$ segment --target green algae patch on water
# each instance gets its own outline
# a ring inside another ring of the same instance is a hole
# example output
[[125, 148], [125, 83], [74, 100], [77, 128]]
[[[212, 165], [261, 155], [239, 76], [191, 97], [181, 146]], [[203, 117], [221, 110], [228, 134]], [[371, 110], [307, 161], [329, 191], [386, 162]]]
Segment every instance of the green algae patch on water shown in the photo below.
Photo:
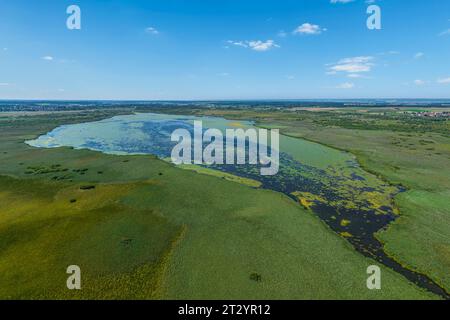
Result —
[[[352, 154], [307, 140], [280, 135], [280, 151], [292, 157], [293, 161], [287, 162], [287, 166], [281, 169], [281, 174], [287, 175], [286, 180], [294, 176], [300, 176], [321, 187], [313, 191], [303, 187], [291, 194], [295, 196], [302, 192], [305, 196], [300, 196], [299, 200], [304, 207], [311, 208], [314, 204], [321, 203], [328, 204], [338, 209], [351, 210], [363, 212], [373, 211], [379, 214], [388, 214], [396, 212], [393, 202], [393, 198], [399, 192], [399, 188], [389, 184], [361, 168]], [[294, 162], [302, 163], [301, 167], [296, 166]]]
[[328, 203], [325, 199], [320, 196], [313, 194], [309, 192], [293, 192], [292, 195], [297, 198], [302, 206], [306, 209], [310, 210], [314, 204], [319, 203]]
[[345, 238], [352, 238], [353, 236], [351, 233], [347, 232], [341, 232], [340, 235]]

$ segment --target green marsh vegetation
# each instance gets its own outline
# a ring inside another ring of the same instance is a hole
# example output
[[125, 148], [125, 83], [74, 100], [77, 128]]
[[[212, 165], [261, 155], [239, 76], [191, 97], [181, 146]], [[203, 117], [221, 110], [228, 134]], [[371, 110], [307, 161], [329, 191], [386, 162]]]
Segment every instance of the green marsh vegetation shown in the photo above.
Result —
[[450, 207], [449, 203], [450, 195], [450, 122], [448, 118], [432, 118], [416, 117], [406, 113], [409, 108], [346, 108], [331, 110], [318, 108], [313, 110], [304, 108], [282, 110], [266, 109], [256, 111], [247, 108], [239, 110], [207, 109], [192, 110], [191, 113], [221, 116], [231, 119], [254, 119], [259, 126], [279, 128], [283, 134], [309, 140], [350, 152], [355, 155], [364, 169], [395, 185], [403, 185], [408, 191], [396, 196], [395, 202], [401, 216], [385, 230], [379, 232], [376, 236], [383, 244], [386, 252], [405, 267], [427, 275], [446, 290], [450, 292]]
[[[421, 299], [436, 298], [389, 269], [382, 267], [384, 287], [379, 292], [366, 289], [366, 268], [375, 262], [360, 255], [344, 240], [332, 232], [315, 216], [284, 195], [266, 190], [260, 190], [232, 181], [177, 168], [151, 156], [113, 156], [85, 150], [31, 148], [23, 143], [62, 124], [99, 119], [108, 115], [106, 111], [80, 115], [78, 119], [60, 114], [1, 120], [0, 125], [0, 212], [0, 298], [39, 299], [163, 299], [167, 298], [248, 299], [282, 298], [291, 299]], [[82, 290], [75, 292], [66, 290], [66, 267], [77, 263], [82, 269]], [[38, 168], [28, 175], [28, 168]], [[71, 176], [61, 180], [52, 178], [66, 176]]]

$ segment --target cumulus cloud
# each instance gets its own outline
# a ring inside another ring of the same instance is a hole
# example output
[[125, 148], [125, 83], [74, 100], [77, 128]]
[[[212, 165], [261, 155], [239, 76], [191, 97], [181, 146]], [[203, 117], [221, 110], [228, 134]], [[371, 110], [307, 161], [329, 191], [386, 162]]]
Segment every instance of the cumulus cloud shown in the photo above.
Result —
[[257, 51], [265, 51], [269, 50], [273, 48], [280, 47], [272, 40], [268, 40], [264, 42], [262, 41], [250, 41], [249, 44], [250, 48]]
[[226, 42], [232, 45], [251, 49], [253, 50], [262, 52], [263, 51], [267, 51], [276, 48], [281, 47], [277, 44], [276, 44], [274, 40], [269, 40], [263, 41], [259, 40], [247, 41], [234, 41], [230, 40]]
[[330, 3], [334, 4], [338, 3], [342, 3], [344, 4], [356, 1], [354, 0], [330, 0]]
[[414, 84], [417, 86], [421, 86], [425, 85], [425, 81], [418, 79], [416, 80], [414, 80]]
[[160, 33], [156, 28], [152, 27], [147, 27], [145, 30], [145, 31], [147, 34], [158, 35]]
[[309, 23], [304, 23], [296, 28], [293, 32], [293, 34], [315, 35], [319, 35], [320, 34], [324, 31], [328, 31], [326, 30], [328, 29], [322, 28], [318, 25], [313, 24]]
[[48, 61], [52, 61], [55, 59], [51, 56], [43, 56], [41, 59]]
[[415, 59], [419, 59], [423, 57], [424, 57], [425, 54], [423, 52], [419, 52], [415, 54], [414, 57]]
[[327, 74], [334, 74], [342, 72], [350, 74], [354, 77], [359, 77], [355, 74], [370, 72], [374, 64], [372, 62], [374, 58], [371, 56], [358, 56], [360, 57], [355, 57], [342, 59], [336, 63], [331, 65], [328, 70]]
[[230, 40], [226, 42], [230, 44], [230, 45], [239, 46], [246, 48], [248, 47], [248, 44], [244, 41], [236, 41]]

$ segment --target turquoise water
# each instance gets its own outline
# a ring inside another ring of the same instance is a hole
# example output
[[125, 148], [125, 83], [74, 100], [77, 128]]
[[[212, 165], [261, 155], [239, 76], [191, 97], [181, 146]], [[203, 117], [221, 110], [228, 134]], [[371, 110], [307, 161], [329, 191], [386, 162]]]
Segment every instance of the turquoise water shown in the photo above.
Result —
[[225, 122], [215, 118], [209, 118], [201, 119], [196, 117], [153, 114], [132, 114], [134, 115], [117, 116], [112, 118], [94, 122], [66, 125], [61, 126], [42, 136], [35, 140], [25, 141], [28, 145], [41, 148], [72, 147], [76, 149], [88, 149], [101, 152], [120, 155], [129, 154], [133, 155], [144, 154], [151, 154], [163, 158], [170, 157], [171, 151], [173, 147], [176, 143], [171, 142], [171, 135], [174, 130], [182, 128], [192, 132], [194, 120], [203, 120], [204, 126], [211, 126], [219, 124], [223, 128], [227, 127]]
[[[88, 149], [109, 154], [126, 155], [152, 154], [162, 158], [170, 157], [172, 148], [177, 144], [170, 140], [173, 131], [182, 128], [192, 133], [194, 121], [202, 121], [204, 129], [213, 128], [218, 129], [223, 132], [227, 129], [248, 128], [254, 128], [252, 122], [246, 121], [232, 121], [217, 117], [200, 117], [145, 113], [139, 113], [130, 115], [119, 116], [94, 122], [66, 125], [61, 126], [34, 140], [26, 141], [29, 146], [44, 148], [71, 147], [78, 149]], [[352, 159], [347, 154], [315, 143], [280, 135], [280, 148], [291, 155], [297, 160], [305, 164], [325, 169], [330, 164], [345, 166], [347, 161]]]

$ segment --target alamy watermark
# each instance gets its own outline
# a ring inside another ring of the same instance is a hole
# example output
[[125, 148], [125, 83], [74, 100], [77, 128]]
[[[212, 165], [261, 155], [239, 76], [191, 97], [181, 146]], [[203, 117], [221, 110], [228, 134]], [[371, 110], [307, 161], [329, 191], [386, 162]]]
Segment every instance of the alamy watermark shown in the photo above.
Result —
[[[372, 4], [368, 6], [366, 12], [369, 16], [366, 23], [368, 30], [382, 30], [381, 16], [382, 18], [380, 6]], [[77, 5], [71, 5], [67, 7], [66, 12], [69, 16], [66, 21], [66, 25], [69, 30], [81, 30], [81, 8]]]
[[70, 275], [66, 281], [66, 285], [69, 290], [81, 290], [81, 270], [79, 266], [76, 265], [72, 265], [67, 268], [66, 273]]
[[[246, 164], [255, 165], [261, 165], [260, 174], [266, 176], [272, 176], [277, 174], [279, 170], [279, 130], [256, 129], [252, 128], [246, 129], [225, 129], [225, 138], [222, 131], [218, 129], [209, 129], [204, 132], [202, 121], [194, 121], [194, 128], [193, 137], [189, 130], [185, 129], [178, 129], [173, 132], [171, 138], [172, 142], [177, 142], [177, 145], [173, 148], [171, 156], [172, 162], [177, 165], [185, 164], [208, 165], [242, 165]], [[269, 139], [269, 130], [270, 132], [270, 142]]]
[[69, 16], [66, 21], [66, 25], [69, 30], [81, 30], [81, 10], [79, 6], [75, 5], [71, 5], [67, 8], [66, 13], [70, 15]]
[[367, 268], [367, 273], [369, 276], [366, 283], [368, 289], [371, 290], [381, 290], [381, 271], [380, 267], [375, 265], [372, 265]]
[[[81, 268], [76, 265], [72, 265], [67, 268], [66, 273], [70, 275], [67, 279], [66, 283], [67, 289], [72, 290], [81, 290]], [[367, 268], [367, 273], [369, 276], [366, 281], [367, 289], [372, 290], [381, 290], [381, 267], [374, 265], [372, 265]]]
[[367, 28], [370, 30], [381, 30], [382, 26], [381, 21], [381, 8], [377, 5], [370, 5], [367, 9], [367, 14], [371, 15], [367, 18]]

